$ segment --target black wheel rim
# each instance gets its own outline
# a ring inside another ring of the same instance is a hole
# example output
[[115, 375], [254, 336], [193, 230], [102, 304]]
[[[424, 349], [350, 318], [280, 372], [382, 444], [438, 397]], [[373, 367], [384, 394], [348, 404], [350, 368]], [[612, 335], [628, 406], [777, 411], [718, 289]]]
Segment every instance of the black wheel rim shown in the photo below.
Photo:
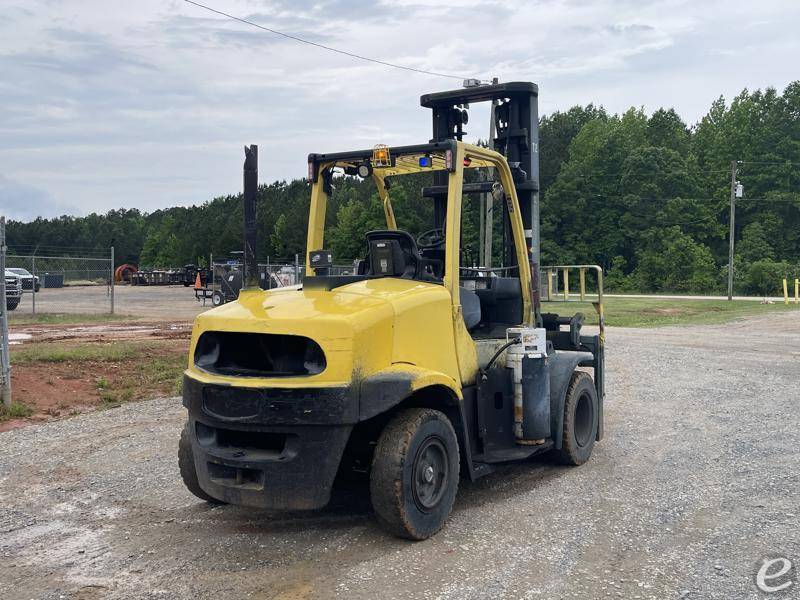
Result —
[[421, 445], [415, 457], [412, 473], [412, 494], [415, 503], [420, 510], [426, 512], [436, 507], [443, 496], [446, 489], [449, 476], [449, 463], [446, 449], [441, 439], [435, 436], [426, 439]]
[[594, 409], [591, 395], [587, 392], [583, 392], [579, 397], [576, 403], [574, 423], [575, 438], [577, 443], [580, 447], [584, 447], [589, 444], [593, 436]]

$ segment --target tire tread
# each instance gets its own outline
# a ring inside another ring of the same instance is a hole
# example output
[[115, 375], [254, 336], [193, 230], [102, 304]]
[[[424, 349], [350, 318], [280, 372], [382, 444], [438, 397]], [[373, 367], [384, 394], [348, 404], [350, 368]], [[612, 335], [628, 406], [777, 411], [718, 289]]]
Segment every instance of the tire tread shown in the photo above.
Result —
[[223, 504], [225, 503], [209, 495], [200, 487], [197, 476], [192, 449], [189, 431], [189, 423], [187, 422], [181, 433], [178, 448], [178, 463], [181, 477], [186, 488], [194, 495], [200, 499], [212, 504]]
[[[573, 466], [578, 466], [585, 463], [588, 459], [580, 456], [578, 449], [572, 438], [571, 432], [573, 428], [574, 410], [573, 405], [576, 400], [575, 390], [585, 381], [593, 387], [594, 383], [590, 375], [581, 371], [575, 371], [572, 375], [566, 393], [564, 407], [564, 419], [562, 432], [562, 448], [557, 451], [558, 460], [563, 464]], [[595, 420], [597, 417], [597, 408], [595, 405]]]
[[405, 514], [402, 479], [408, 451], [417, 430], [427, 421], [433, 419], [443, 421], [450, 428], [455, 444], [456, 469], [455, 476], [453, 499], [449, 500], [449, 506], [443, 507], [449, 516], [459, 481], [458, 475], [459, 455], [457, 437], [448, 418], [439, 411], [432, 409], [410, 408], [397, 413], [382, 432], [375, 450], [370, 479], [370, 491], [372, 504], [378, 521], [384, 529], [399, 537], [416, 540], [425, 539], [433, 535], [444, 525], [445, 518], [434, 532], [419, 532]]

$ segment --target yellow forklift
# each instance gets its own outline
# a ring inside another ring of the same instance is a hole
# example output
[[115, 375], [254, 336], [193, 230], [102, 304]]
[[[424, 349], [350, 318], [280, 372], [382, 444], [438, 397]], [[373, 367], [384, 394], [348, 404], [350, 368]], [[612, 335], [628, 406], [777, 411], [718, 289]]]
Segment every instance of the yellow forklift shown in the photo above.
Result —
[[[602, 272], [597, 268], [599, 334], [584, 335], [582, 314], [565, 317], [541, 312], [538, 256], [538, 88], [525, 82], [480, 86], [422, 96], [422, 104], [433, 110], [434, 136], [430, 143], [308, 156], [311, 195], [304, 283], [267, 291], [259, 289], [256, 262], [255, 204], [257, 181], [257, 147], [247, 147], [244, 169], [245, 235], [245, 285], [237, 300], [199, 315], [195, 321], [182, 394], [189, 416], [179, 442], [179, 466], [184, 483], [193, 494], [209, 502], [288, 510], [317, 509], [327, 505], [335, 479], [354, 471], [367, 474], [372, 505], [379, 523], [396, 535], [420, 541], [440, 530], [451, 512], [461, 476], [475, 480], [503, 464], [547, 452], [568, 465], [584, 464], [603, 432]], [[386, 229], [365, 232], [365, 254], [354, 275], [330, 275], [333, 259], [324, 242], [326, 210], [336, 174], [373, 180], [385, 208]], [[462, 196], [488, 193], [501, 201], [507, 243], [502, 269], [462, 264]], [[432, 172], [433, 185], [423, 189], [421, 202], [434, 202], [434, 227], [415, 239], [395, 221], [388, 183], [395, 177]], [[497, 134], [492, 150], [462, 142], [469, 103], [492, 101]], [[465, 184], [465, 173], [473, 169], [491, 172], [485, 181]]]

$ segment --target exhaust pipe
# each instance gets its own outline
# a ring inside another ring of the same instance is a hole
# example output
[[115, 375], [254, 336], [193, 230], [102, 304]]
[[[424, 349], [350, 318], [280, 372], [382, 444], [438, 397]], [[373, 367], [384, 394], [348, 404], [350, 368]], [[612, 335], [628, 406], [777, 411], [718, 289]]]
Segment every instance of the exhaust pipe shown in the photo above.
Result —
[[256, 211], [258, 180], [258, 145], [250, 145], [249, 147], [245, 146], [245, 158], [243, 170], [244, 231], [243, 275], [243, 289], [259, 289], [259, 276], [256, 256], [257, 240], [257, 232]]

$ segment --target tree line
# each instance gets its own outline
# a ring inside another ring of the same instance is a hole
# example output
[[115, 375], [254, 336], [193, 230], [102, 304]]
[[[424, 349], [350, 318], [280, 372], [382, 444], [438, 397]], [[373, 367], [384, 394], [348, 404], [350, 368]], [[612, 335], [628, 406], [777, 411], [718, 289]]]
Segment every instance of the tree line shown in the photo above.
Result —
[[[622, 114], [609, 114], [602, 106], [578, 106], [544, 116], [540, 122], [542, 264], [597, 263], [606, 269], [608, 289], [618, 291], [707, 293], [724, 291], [727, 277], [731, 161], [735, 160], [745, 196], [737, 201], [734, 268], [737, 292], [759, 294], [777, 293], [781, 278], [800, 275], [800, 80], [782, 90], [744, 90], [728, 104], [721, 96], [699, 122], [690, 127], [673, 109], [660, 109], [648, 115], [642, 108], [631, 108]], [[188, 207], [173, 207], [146, 214], [136, 209], [121, 209], [80, 217], [68, 216], [24, 222], [10, 221], [7, 227], [8, 245], [26, 252], [32, 247], [79, 247], [103, 251], [114, 244], [118, 263], [127, 262], [150, 268], [207, 262], [209, 253], [221, 258], [242, 247], [242, 198], [238, 193]], [[304, 255], [310, 186], [304, 178], [259, 186], [259, 261], [292, 262], [295, 254]], [[326, 243], [340, 264], [364, 254], [363, 232], [385, 226], [381, 204], [372, 182], [352, 177], [337, 178], [326, 216]], [[398, 226], [415, 234], [432, 227], [432, 201], [421, 198], [420, 189], [430, 181], [423, 174], [396, 178], [390, 191]], [[477, 199], [465, 202], [463, 246], [476, 252], [480, 214]], [[498, 229], [494, 248], [499, 256], [502, 237]]]

